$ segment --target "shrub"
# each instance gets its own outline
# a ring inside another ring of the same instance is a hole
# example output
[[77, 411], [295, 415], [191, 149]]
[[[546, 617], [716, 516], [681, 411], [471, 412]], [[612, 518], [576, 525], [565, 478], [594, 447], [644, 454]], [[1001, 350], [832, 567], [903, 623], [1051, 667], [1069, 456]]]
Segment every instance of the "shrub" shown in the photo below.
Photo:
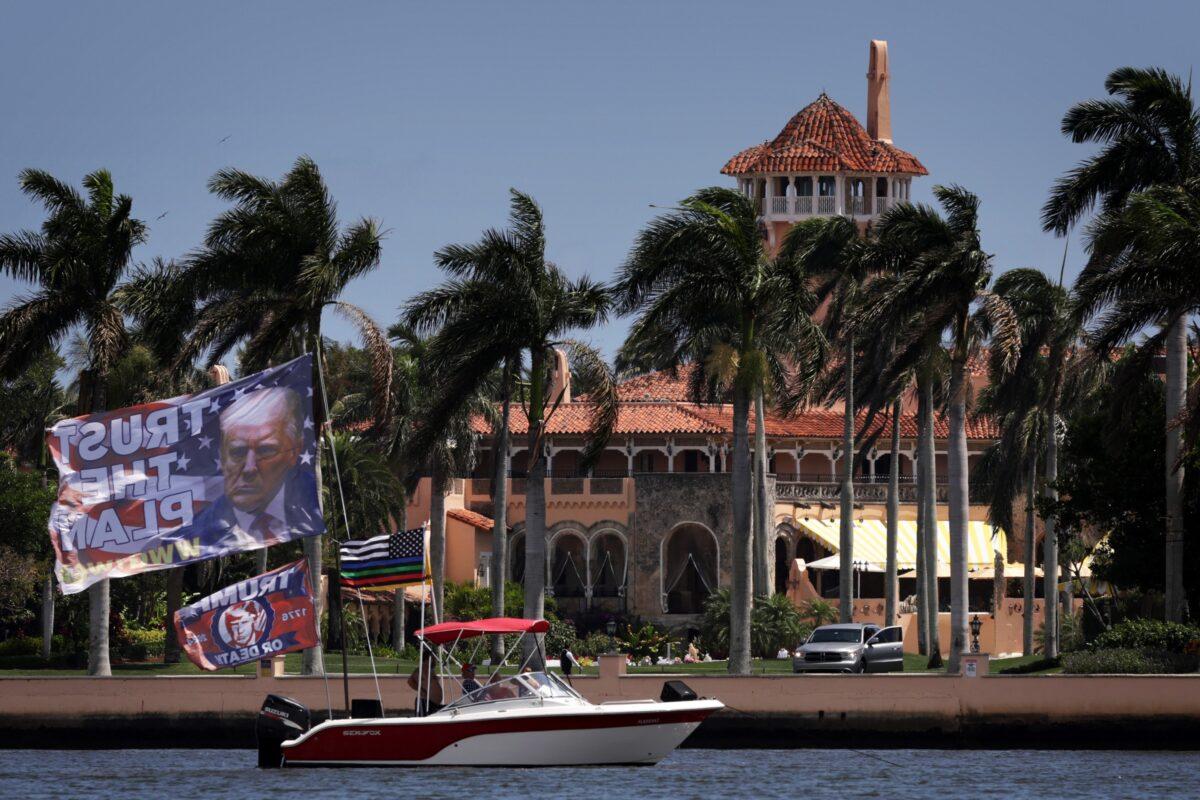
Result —
[[41, 637], [17, 635], [0, 642], [0, 656], [41, 656]]
[[547, 658], [557, 658], [565, 649], [570, 648], [574, 653], [578, 648], [575, 626], [571, 622], [553, 618], [550, 622], [550, 627], [544, 638], [544, 644]]
[[578, 642], [578, 648], [577, 655], [595, 658], [600, 655], [612, 652], [616, 652], [617, 642], [615, 638], [609, 636], [605, 633], [597, 631], [590, 634]]
[[658, 630], [651, 624], [647, 623], [635, 631], [631, 626], [627, 626], [624, 633], [618, 635], [618, 644], [622, 651], [630, 655], [635, 661], [648, 656], [652, 658], [664, 654], [668, 644], [672, 643], [673, 639], [668, 633]]
[[806, 626], [799, 611], [786, 595], [778, 594], [768, 597], [761, 597], [756, 599], [751, 618], [751, 641], [754, 654], [761, 658], [774, 658], [781, 648], [791, 651], [803, 637]]
[[704, 614], [701, 626], [701, 639], [713, 658], [726, 658], [729, 651], [729, 639], [731, 595], [729, 589], [720, 589], [708, 597], [704, 605]]
[[1145, 650], [1125, 648], [1113, 648], [1076, 652], [1063, 655], [1061, 659], [1064, 672], [1074, 674], [1167, 674], [1195, 672], [1200, 664], [1200, 658], [1193, 654], [1172, 653], [1160, 650]]
[[125, 641], [118, 647], [118, 653], [121, 658], [132, 661], [141, 661], [163, 657], [165, 645], [165, 630], [158, 629], [125, 628]]
[[1118, 624], [1111, 629], [1100, 634], [1093, 643], [1094, 649], [1123, 649], [1163, 651], [1176, 654], [1183, 654], [1191, 643], [1200, 639], [1200, 629], [1187, 625], [1150, 619], [1132, 619]]
[[818, 598], [807, 601], [800, 612], [802, 616], [808, 619], [812, 622], [813, 627], [819, 627], [823, 625], [836, 623], [839, 618], [838, 607], [823, 599]]

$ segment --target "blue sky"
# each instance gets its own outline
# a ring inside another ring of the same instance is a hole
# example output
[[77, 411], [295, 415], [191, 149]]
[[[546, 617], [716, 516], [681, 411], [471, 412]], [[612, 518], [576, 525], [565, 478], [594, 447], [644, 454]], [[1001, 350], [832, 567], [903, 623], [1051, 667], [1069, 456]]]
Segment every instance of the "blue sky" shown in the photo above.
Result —
[[[1101, 94], [1104, 76], [1119, 64], [1158, 65], [1185, 74], [1193, 67], [1200, 3], [806, 3], [794, 2], [414, 3], [31, 3], [6, 6], [0, 33], [0, 84], [8, 111], [0, 125], [0, 231], [37, 226], [43, 215], [16, 188], [18, 170], [36, 165], [74, 183], [96, 167], [108, 167], [152, 232], [138, 259], [178, 257], [197, 245], [209, 220], [224, 207], [204, 190], [211, 173], [230, 165], [278, 178], [300, 153], [318, 161], [346, 220], [367, 214], [388, 230], [381, 268], [355, 284], [348, 295], [386, 325], [409, 296], [440, 281], [430, 256], [441, 244], [474, 240], [483, 228], [504, 224], [510, 185], [531, 193], [545, 207], [550, 256], [571, 273], [606, 278], [620, 265], [636, 232], [654, 213], [647, 204], [675, 202], [697, 187], [724, 182], [718, 169], [736, 151], [770, 137], [823, 90], [864, 120], [868, 39], [889, 40], [894, 141], [919, 156], [932, 173], [914, 186], [914, 200], [927, 200], [936, 182], [958, 182], [981, 195], [984, 242], [999, 270], [1034, 265], [1057, 277], [1063, 242], [1040, 232], [1039, 211], [1052, 180], [1087, 152], [1058, 134], [1062, 113], [1073, 101]], [[588, 336], [610, 354], [620, 342], [628, 322], [622, 319]], [[0, 299], [16, 297], [21, 285], [0, 277]], [[1066, 270], [1076, 273], [1083, 253], [1073, 240]], [[349, 339], [347, 327], [330, 318], [329, 333]]]

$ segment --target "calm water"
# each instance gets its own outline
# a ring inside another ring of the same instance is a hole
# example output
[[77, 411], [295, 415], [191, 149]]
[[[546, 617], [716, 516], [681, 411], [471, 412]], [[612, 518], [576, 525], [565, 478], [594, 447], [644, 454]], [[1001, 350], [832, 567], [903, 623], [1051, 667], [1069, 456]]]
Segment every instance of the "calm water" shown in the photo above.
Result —
[[843, 750], [680, 750], [654, 768], [543, 769], [539, 770], [376, 769], [257, 771], [253, 750], [142, 750], [66, 751], [0, 750], [0, 798], [103, 798], [169, 800], [180, 798], [282, 798], [291, 793], [303, 800], [346, 797], [417, 798], [649, 798], [724, 800], [737, 797], [1026, 798], [1197, 798], [1200, 753], [881, 750], [859, 752]]

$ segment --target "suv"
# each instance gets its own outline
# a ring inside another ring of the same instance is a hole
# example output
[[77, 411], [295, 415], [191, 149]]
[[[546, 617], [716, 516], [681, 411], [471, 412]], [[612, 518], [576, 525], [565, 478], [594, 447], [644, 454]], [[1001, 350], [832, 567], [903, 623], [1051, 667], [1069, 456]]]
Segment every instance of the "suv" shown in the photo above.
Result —
[[795, 651], [793, 662], [793, 673], [817, 672], [853, 673], [903, 671], [903, 650], [902, 629], [898, 626], [883, 628], [869, 624], [836, 624], [822, 626], [814, 630], [805, 643]]

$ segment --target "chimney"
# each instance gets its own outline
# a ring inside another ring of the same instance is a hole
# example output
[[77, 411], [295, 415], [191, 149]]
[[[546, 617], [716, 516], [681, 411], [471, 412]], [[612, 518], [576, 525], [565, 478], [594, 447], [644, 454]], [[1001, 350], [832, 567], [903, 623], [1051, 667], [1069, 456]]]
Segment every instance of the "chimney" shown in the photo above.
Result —
[[867, 133], [873, 139], [891, 143], [892, 139], [889, 91], [888, 86], [889, 78], [887, 41], [873, 39], [870, 43], [867, 102]]
[[571, 376], [568, 359], [566, 353], [555, 347], [552, 351], [553, 363], [550, 376], [550, 391], [549, 396], [552, 403], [561, 395], [561, 403], [568, 403], [572, 402], [571, 391]]

